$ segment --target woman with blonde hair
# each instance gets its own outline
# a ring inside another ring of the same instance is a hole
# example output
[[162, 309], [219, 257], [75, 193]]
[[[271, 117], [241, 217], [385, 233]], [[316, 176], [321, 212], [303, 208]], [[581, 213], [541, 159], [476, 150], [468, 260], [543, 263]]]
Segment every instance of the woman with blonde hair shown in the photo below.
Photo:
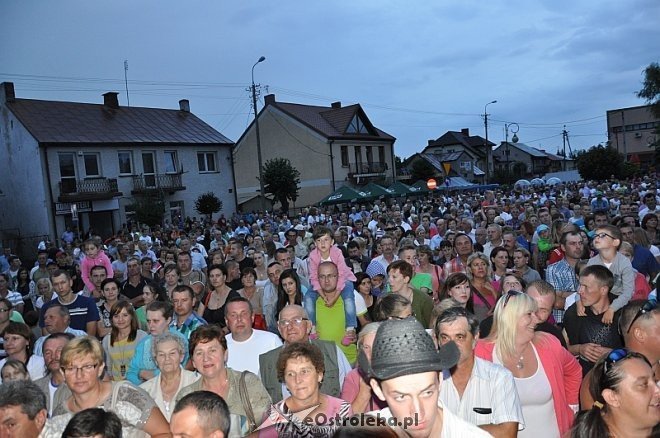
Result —
[[492, 283], [492, 272], [491, 263], [488, 257], [484, 254], [480, 252], [476, 252], [468, 257], [466, 265], [466, 274], [469, 280], [471, 286], [474, 314], [480, 322], [493, 312], [497, 299], [499, 296], [495, 288]]
[[43, 305], [48, 302], [52, 300], [54, 295], [54, 290], [50, 278], [42, 278], [37, 281], [35, 286], [37, 298], [36, 299], [35, 306], [37, 310], [40, 310]]
[[98, 340], [89, 336], [74, 338], [63, 348], [60, 359], [61, 366], [65, 381], [72, 394], [62, 400], [55, 400], [52, 417], [47, 423], [40, 436], [47, 438], [59, 438], [73, 415], [81, 411], [92, 408], [100, 408], [118, 415], [122, 421], [122, 437], [166, 437], [170, 436], [168, 423], [150, 396], [144, 390], [124, 381], [119, 382], [102, 380], [105, 369], [103, 348]]
[[563, 436], [572, 426], [574, 414], [578, 408], [579, 390], [582, 378], [582, 370], [576, 359], [562, 346], [557, 338], [544, 332], [534, 332], [539, 320], [536, 315], [537, 305], [534, 299], [519, 291], [511, 290], [499, 300], [495, 308], [492, 328], [488, 338], [478, 340], [475, 351], [476, 356], [503, 366], [513, 374], [525, 420], [525, 430], [518, 432], [519, 437], [549, 438]]

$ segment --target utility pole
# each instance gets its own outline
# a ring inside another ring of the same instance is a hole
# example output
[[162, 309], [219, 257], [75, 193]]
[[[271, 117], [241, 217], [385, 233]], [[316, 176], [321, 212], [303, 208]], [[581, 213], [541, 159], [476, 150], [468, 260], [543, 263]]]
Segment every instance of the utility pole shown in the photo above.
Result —
[[493, 100], [484, 106], [484, 117], [485, 137], [486, 145], [485, 143], [486, 151], [486, 184], [490, 183], [491, 176], [490, 173], [490, 169], [492, 161], [492, 149], [489, 144], [488, 137], [488, 119], [487, 106], [491, 104], [497, 103], [497, 100]]
[[625, 110], [621, 110], [622, 126], [622, 131], [623, 147], [624, 163], [628, 161], [627, 152], [626, 134], [625, 115]]
[[127, 106], [131, 107], [130, 106], [130, 103], [128, 87], [127, 79], [128, 65], [128, 61], [126, 60], [125, 59], [124, 64], [125, 80], [125, 84], [127, 100]]
[[256, 87], [254, 81], [254, 69], [258, 63], [265, 61], [266, 57], [262, 56], [255, 63], [252, 68], [252, 80], [251, 84], [252, 98], [255, 120], [256, 142], [257, 147], [258, 169], [261, 203], [262, 211], [266, 213], [265, 194], [263, 179], [263, 171], [261, 146], [258, 116], [256, 92]]
[[566, 145], [568, 132], [566, 131], [566, 127], [564, 124], [564, 128], [562, 132], [563, 144], [563, 151], [562, 170], [566, 172]]

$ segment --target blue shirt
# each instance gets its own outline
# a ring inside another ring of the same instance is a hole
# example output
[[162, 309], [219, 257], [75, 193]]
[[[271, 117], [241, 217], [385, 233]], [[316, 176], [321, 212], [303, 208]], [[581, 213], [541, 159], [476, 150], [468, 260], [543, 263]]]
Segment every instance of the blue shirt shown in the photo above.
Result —
[[632, 264], [633, 268], [646, 276], [649, 276], [654, 273], [659, 272], [660, 268], [657, 261], [650, 251], [639, 244], [635, 244], [634, 248]]
[[[153, 371], [155, 376], [159, 375], [159, 370], [153, 356], [152, 343], [154, 336], [150, 335], [140, 341], [137, 345], [133, 356], [127, 370], [126, 379], [137, 386], [145, 382], [139, 378], [139, 372], [143, 370], [149, 370]], [[184, 336], [174, 327], [170, 326], [169, 331], [181, 337], [184, 342], [184, 359], [183, 357], [182, 365], [186, 363], [189, 357], [188, 350], [188, 339]]]
[[[76, 299], [71, 303], [65, 305], [69, 311], [70, 319], [69, 326], [73, 329], [87, 331], [87, 323], [99, 321], [100, 318], [97, 306], [93, 299], [80, 295], [76, 295]], [[57, 298], [44, 304], [41, 309], [39, 319], [39, 326], [43, 328], [45, 326], [44, 321], [44, 316], [47, 309], [53, 305], [60, 302], [58, 298]]]

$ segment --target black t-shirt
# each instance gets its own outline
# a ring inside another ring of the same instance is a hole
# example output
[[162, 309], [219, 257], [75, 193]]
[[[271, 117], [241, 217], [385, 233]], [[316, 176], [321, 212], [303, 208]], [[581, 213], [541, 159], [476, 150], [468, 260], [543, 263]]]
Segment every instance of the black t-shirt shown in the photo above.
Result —
[[[566, 311], [564, 315], [564, 328], [568, 336], [571, 345], [575, 345], [589, 343], [593, 343], [605, 347], [614, 349], [623, 348], [624, 344], [618, 330], [618, 323], [621, 312], [619, 311], [615, 312], [612, 323], [607, 325], [602, 322], [602, 314], [596, 316], [590, 307], [586, 307], [586, 316], [582, 317], [578, 317], [576, 304], [572, 304]], [[578, 357], [584, 375], [593, 367], [594, 363], [587, 360], [586, 358]]]
[[239, 290], [243, 288], [242, 282], [241, 279], [235, 279], [227, 283], [227, 284], [231, 289], [235, 290]]
[[248, 267], [255, 268], [255, 264], [253, 259], [248, 257], [245, 257], [244, 259], [239, 262], [239, 267], [241, 272], [246, 268]]
[[128, 279], [122, 284], [122, 289], [120, 293], [129, 299], [133, 299], [143, 294], [143, 288], [148, 284], [148, 280], [144, 277], [141, 277], [140, 281], [137, 286], [131, 285]]

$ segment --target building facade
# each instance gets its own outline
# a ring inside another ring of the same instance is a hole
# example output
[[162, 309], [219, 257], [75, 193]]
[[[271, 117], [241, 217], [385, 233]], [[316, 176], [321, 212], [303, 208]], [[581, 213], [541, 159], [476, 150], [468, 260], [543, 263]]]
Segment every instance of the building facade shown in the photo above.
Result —
[[627, 161], [639, 163], [642, 168], [647, 168], [651, 166], [656, 166], [655, 159], [655, 150], [651, 147], [657, 140], [656, 129], [660, 127], [660, 120], [653, 115], [649, 105], [632, 107], [609, 110], [606, 112], [609, 147], [614, 148], [626, 157]]
[[232, 142], [190, 112], [188, 100], [182, 100], [178, 110], [118, 106], [117, 93], [105, 93], [103, 104], [16, 99], [12, 82], [0, 85], [0, 161], [6, 163], [5, 172], [0, 172], [0, 183], [5, 207], [0, 212], [0, 239], [9, 240], [22, 236], [41, 235], [56, 239], [69, 227], [85, 232], [92, 230], [103, 238], [115, 234], [128, 221], [135, 220], [134, 207], [136, 200], [148, 198], [161, 200], [165, 206], [164, 223], [176, 221], [181, 217], [197, 215], [194, 209], [194, 200], [202, 193], [212, 191], [223, 201], [223, 212], [235, 211], [235, 197], [231, 159]]
[[[394, 181], [395, 171], [393, 146], [396, 139], [375, 127], [359, 104], [342, 107], [341, 102], [336, 102], [327, 107], [278, 102], [273, 94], [265, 96], [265, 106], [258, 114], [262, 163], [274, 158], [287, 158], [300, 173], [300, 191], [293, 208], [316, 204], [324, 197], [345, 185], [356, 187], [372, 182], [388, 185]], [[236, 142], [233, 155], [239, 209], [247, 211], [259, 207], [253, 201], [260, 193], [255, 122], [253, 122]]]

